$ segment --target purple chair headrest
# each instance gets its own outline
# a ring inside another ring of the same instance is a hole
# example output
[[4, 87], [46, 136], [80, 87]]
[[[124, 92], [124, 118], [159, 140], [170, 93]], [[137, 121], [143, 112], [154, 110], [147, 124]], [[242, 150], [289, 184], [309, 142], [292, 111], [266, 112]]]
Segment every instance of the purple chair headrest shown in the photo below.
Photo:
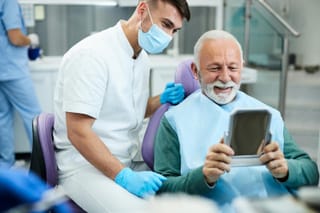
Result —
[[194, 77], [191, 69], [192, 59], [187, 59], [179, 64], [176, 71], [175, 76], [175, 81], [176, 83], [180, 83], [183, 85], [185, 92], [185, 97], [189, 96], [189, 95], [195, 91], [200, 88], [199, 82]]
[[[153, 170], [154, 160], [154, 142], [158, 127], [160, 123], [161, 119], [164, 114], [169, 108], [170, 104], [166, 103], [158, 108], [156, 112], [152, 116], [149, 121], [143, 140], [142, 147], [142, 156], [145, 162], [149, 168]], [[192, 72], [191, 67], [192, 59], [181, 62], [177, 68], [175, 75], [175, 83], [181, 83], [185, 90], [185, 98], [200, 87], [198, 81], [194, 78]]]

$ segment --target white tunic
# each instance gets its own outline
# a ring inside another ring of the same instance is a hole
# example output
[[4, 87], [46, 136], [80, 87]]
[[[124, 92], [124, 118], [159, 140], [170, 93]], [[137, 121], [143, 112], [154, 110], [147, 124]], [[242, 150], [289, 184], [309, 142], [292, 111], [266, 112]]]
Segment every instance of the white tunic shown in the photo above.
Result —
[[56, 153], [58, 166], [62, 174], [80, 167], [89, 164], [71, 144], [67, 137], [65, 114], [67, 112], [74, 112], [88, 115], [96, 119], [93, 126], [93, 130], [102, 140], [109, 149], [113, 155], [125, 164], [129, 163], [138, 150], [138, 135], [145, 113], [147, 101], [149, 94], [148, 88], [149, 78], [149, 60], [147, 55], [143, 50], [137, 59], [132, 59], [133, 54], [133, 50], [126, 37], [121, 27], [121, 23], [119, 22], [115, 26], [99, 33], [93, 35], [81, 41], [72, 48], [64, 55], [60, 68], [55, 90], [54, 103], [55, 120], [54, 133], [54, 138], [55, 144], [58, 149]]

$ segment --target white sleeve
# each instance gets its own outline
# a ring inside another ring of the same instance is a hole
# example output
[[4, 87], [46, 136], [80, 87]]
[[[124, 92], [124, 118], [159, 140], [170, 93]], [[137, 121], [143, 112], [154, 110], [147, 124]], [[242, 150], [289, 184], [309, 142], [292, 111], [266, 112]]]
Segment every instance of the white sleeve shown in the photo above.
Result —
[[91, 51], [82, 51], [77, 54], [73, 54], [62, 66], [61, 68], [64, 74], [64, 78], [63, 82], [64, 86], [63, 93], [63, 110], [67, 112], [72, 112], [84, 114], [88, 115], [92, 117], [97, 118], [99, 115], [100, 110], [103, 103], [106, 88], [108, 79], [108, 68], [106, 64], [100, 57], [96, 55]]

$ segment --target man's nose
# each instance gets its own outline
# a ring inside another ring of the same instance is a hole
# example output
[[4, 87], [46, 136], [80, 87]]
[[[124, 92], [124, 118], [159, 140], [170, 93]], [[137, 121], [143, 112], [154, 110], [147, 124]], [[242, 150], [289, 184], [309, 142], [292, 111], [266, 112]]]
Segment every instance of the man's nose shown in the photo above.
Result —
[[225, 83], [231, 80], [229, 71], [227, 67], [228, 66], [223, 66], [223, 67], [219, 75], [219, 80]]

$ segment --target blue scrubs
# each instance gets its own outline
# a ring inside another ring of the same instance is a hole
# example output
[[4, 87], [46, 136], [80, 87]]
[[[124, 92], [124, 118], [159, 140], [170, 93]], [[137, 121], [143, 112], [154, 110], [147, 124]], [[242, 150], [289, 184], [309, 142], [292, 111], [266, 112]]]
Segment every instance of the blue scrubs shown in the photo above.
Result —
[[41, 112], [30, 75], [28, 67], [27, 47], [19, 47], [11, 44], [7, 35], [7, 31], [11, 29], [19, 29], [26, 34], [26, 30], [20, 6], [16, 0], [0, 0], [0, 167], [13, 165], [15, 160], [14, 153], [14, 144], [13, 121], [14, 111], [16, 110], [22, 118], [26, 129], [30, 144], [32, 140], [32, 121], [33, 117]]

